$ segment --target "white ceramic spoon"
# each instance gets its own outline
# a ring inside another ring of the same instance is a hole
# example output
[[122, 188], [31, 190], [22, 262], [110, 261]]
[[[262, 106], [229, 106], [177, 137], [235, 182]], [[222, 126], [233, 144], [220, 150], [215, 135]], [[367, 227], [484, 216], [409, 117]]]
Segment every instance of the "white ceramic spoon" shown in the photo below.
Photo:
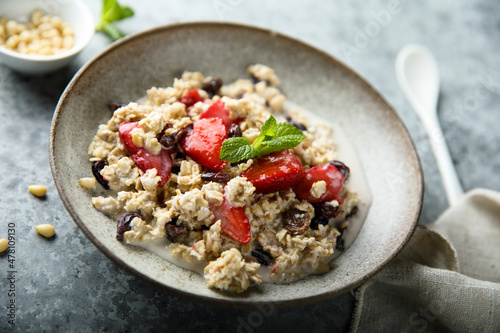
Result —
[[422, 46], [416, 45], [408, 45], [401, 50], [398, 55], [396, 61], [396, 76], [405, 96], [422, 121], [425, 128], [430, 139], [431, 144], [443, 182], [447, 198], [450, 206], [454, 205], [462, 195], [463, 191], [450, 156], [443, 134], [438, 121], [437, 112], [437, 104], [439, 92], [439, 72], [436, 60], [428, 49]]

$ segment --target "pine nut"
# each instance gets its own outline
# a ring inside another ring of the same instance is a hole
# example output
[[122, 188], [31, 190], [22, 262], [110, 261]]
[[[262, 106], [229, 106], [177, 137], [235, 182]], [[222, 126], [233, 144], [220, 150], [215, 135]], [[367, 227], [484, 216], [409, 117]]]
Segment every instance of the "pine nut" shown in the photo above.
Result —
[[6, 239], [5, 238], [1, 238], [3, 239], [0, 239], [0, 253], [1, 253], [7, 250], [8, 246], [8, 243]]
[[73, 30], [69, 24], [62, 21], [61, 17], [55, 16], [43, 15], [39, 10], [35, 10], [31, 15], [31, 22], [28, 24], [22, 24], [13, 20], [10, 20], [5, 17], [0, 17], [0, 46], [4, 46], [9, 49], [24, 54], [30, 54], [51, 55], [59, 52], [63, 52], [72, 48], [74, 44], [74, 34]]
[[53, 225], [49, 224], [43, 224], [36, 226], [35, 229], [39, 234], [47, 238], [53, 237], [55, 234], [55, 229]]
[[79, 179], [79, 184], [84, 187], [89, 189], [93, 187], [96, 183], [96, 181], [95, 177], [90, 177], [86, 178], [83, 178]]
[[44, 197], [47, 191], [47, 187], [46, 186], [34, 184], [35, 185], [30, 185], [28, 188], [29, 192], [38, 197]]

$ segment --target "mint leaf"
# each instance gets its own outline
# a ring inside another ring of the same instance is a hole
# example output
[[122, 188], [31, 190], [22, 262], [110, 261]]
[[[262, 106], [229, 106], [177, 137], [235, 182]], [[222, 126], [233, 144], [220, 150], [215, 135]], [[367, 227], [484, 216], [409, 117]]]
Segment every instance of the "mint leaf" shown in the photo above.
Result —
[[103, 9], [101, 15], [100, 22], [96, 29], [105, 33], [109, 35], [113, 40], [118, 40], [125, 35], [112, 23], [120, 20], [130, 17], [134, 15], [134, 11], [129, 7], [120, 5], [117, 0], [103, 0]]
[[304, 133], [300, 135], [289, 135], [273, 139], [268, 141], [264, 141], [259, 148], [259, 155], [265, 155], [274, 152], [293, 148], [297, 146], [305, 137]]
[[101, 31], [106, 33], [109, 36], [115, 41], [123, 37], [124, 37], [124, 35], [114, 24], [104, 21], [101, 25]]
[[230, 138], [224, 141], [221, 150], [220, 155], [220, 159], [232, 163], [247, 159], [252, 158], [258, 155], [258, 152], [251, 144], [246, 138], [240, 137], [236, 137], [234, 138]]
[[291, 135], [297, 135], [302, 136], [302, 140], [305, 136], [302, 131], [298, 129], [298, 128], [288, 123], [281, 123], [277, 125], [274, 135], [276, 137], [283, 137]]
[[279, 151], [293, 148], [300, 144], [306, 136], [296, 127], [288, 123], [277, 123], [275, 117], [271, 116], [263, 125], [259, 135], [251, 145], [247, 139], [240, 137], [236, 138], [232, 138], [225, 140], [221, 148], [220, 159], [226, 161], [233, 163], [239, 161], [264, 155]]
[[254, 140], [253, 147], [257, 148], [264, 140], [272, 138], [277, 127], [277, 122], [275, 118], [271, 115], [265, 122], [261, 128], [261, 131], [258, 137]]

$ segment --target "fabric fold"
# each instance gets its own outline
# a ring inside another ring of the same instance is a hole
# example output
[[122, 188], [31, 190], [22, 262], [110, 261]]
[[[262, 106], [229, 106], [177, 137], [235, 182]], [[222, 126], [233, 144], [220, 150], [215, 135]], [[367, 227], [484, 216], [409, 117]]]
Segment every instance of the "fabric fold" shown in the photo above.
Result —
[[458, 204], [444, 212], [435, 223], [427, 226], [419, 226], [410, 242], [399, 256], [371, 280], [359, 288], [356, 294], [357, 302], [351, 326], [351, 332], [442, 332], [446, 331], [463, 332], [500, 332], [500, 229], [500, 194], [489, 190], [477, 189], [466, 194]]

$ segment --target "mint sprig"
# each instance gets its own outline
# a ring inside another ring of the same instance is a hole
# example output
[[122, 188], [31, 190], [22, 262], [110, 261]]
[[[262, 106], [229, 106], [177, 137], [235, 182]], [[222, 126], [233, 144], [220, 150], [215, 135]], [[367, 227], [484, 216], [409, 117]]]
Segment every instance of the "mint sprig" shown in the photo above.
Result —
[[240, 137], [230, 138], [225, 140], [221, 148], [220, 159], [232, 163], [238, 162], [243, 160], [257, 157], [279, 151], [293, 148], [301, 143], [305, 137], [304, 133], [296, 127], [288, 123], [278, 123], [274, 117], [270, 116], [262, 126], [259, 136], [254, 141], [252, 145], [246, 138]]
[[117, 0], [103, 0], [103, 7], [101, 15], [100, 22], [96, 29], [97, 31], [101, 31], [107, 34], [115, 41], [125, 36], [116, 26], [115, 26], [113, 22], [121, 20], [130, 17], [134, 15], [134, 11], [129, 7], [120, 5]]

